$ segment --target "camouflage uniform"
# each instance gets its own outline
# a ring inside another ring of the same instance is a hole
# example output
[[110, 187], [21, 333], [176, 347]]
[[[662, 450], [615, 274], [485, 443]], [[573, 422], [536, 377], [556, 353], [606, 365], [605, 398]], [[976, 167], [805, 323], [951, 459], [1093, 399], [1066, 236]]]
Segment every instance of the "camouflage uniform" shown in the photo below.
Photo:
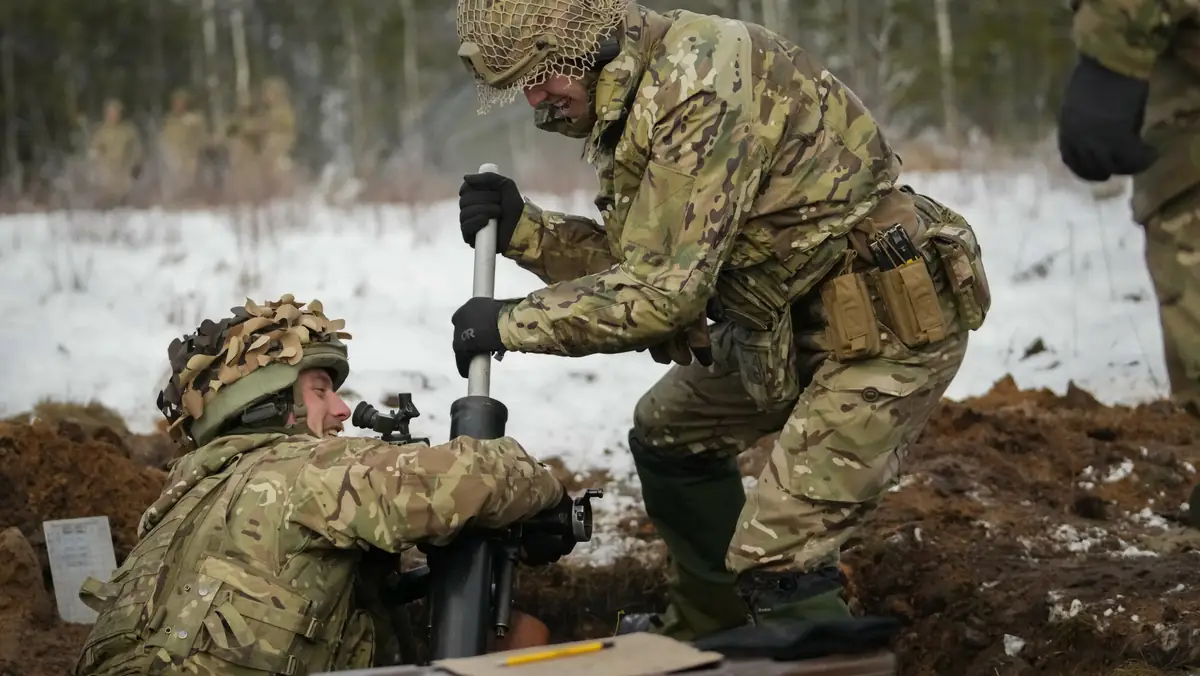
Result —
[[[980, 327], [990, 302], [979, 250], [970, 226], [947, 208], [898, 184], [899, 161], [856, 96], [800, 49], [760, 26], [682, 11], [661, 14], [633, 4], [624, 23], [619, 54], [599, 71], [592, 93], [596, 123], [587, 134], [585, 156], [598, 170], [602, 223], [526, 204], [505, 255], [549, 284], [500, 311], [499, 328], [505, 349], [568, 356], [641, 350], [696, 335], [710, 317], [713, 366], [676, 365], [637, 402], [630, 438], [648, 514], [670, 549], [675, 572], [665, 632], [683, 639], [745, 622], [748, 602], [756, 616], [846, 613], [836, 597], [839, 585], [827, 579], [841, 547], [897, 477], [906, 452], [963, 361], [969, 330]], [[925, 258], [888, 273], [879, 272], [866, 244], [871, 236], [898, 222], [917, 244]], [[745, 497], [735, 456], [764, 435], [782, 431], [756, 488]], [[579, 126], [556, 122], [540, 109], [539, 127], [576, 134]]]
[[245, 111], [234, 121], [229, 153], [230, 184], [235, 192], [257, 196], [272, 189], [285, 186], [289, 180], [293, 166], [291, 155], [296, 139], [296, 124], [295, 113], [287, 97], [287, 87], [280, 78], [269, 78], [263, 83], [261, 100], [258, 107]]
[[[1187, 0], [1075, 0], [1074, 39], [1080, 53], [1093, 58], [1112, 71], [1150, 84], [1141, 137], [1159, 152], [1158, 160], [1134, 177], [1133, 216], [1146, 229], [1146, 261], [1153, 280], [1160, 309], [1167, 367], [1173, 398], [1200, 416], [1200, 265], [1195, 251], [1200, 245], [1200, 33], [1200, 3]], [[1095, 105], [1103, 108], [1108, 103], [1098, 100]]]
[[[164, 192], [169, 198], [186, 193], [196, 186], [202, 154], [209, 142], [207, 126], [203, 116], [196, 111], [186, 110], [179, 112], [172, 110], [163, 120], [158, 140], [160, 154], [162, 158], [163, 170], [162, 180]], [[183, 90], [177, 90], [173, 95], [173, 102], [178, 101], [187, 102], [188, 94]]]
[[[111, 120], [106, 118], [92, 134], [89, 145], [88, 156], [93, 186], [98, 190], [102, 201], [107, 204], [116, 204], [125, 199], [133, 187], [134, 173], [144, 160], [144, 149], [136, 127], [126, 119]], [[106, 111], [113, 110], [120, 116], [121, 103], [111, 98], [106, 104]]]
[[[497, 528], [534, 514], [560, 501], [562, 485], [511, 438], [482, 441], [461, 437], [436, 447], [418, 443], [396, 445], [365, 438], [317, 438], [307, 429], [302, 401], [289, 389], [303, 368], [329, 368], [337, 389], [348, 372], [340, 320], [328, 321], [316, 300], [306, 308], [287, 295], [277, 303], [235, 309], [236, 319], [203, 323], [198, 333], [172, 345], [173, 379], [159, 399], [173, 435], [201, 445], [174, 464], [163, 493], [145, 513], [138, 528], [139, 542], [108, 583], [88, 580], [79, 596], [100, 613], [77, 663], [75, 674], [298, 674], [373, 666], [378, 657], [377, 645], [390, 637], [370, 599], [379, 593], [365, 572], [369, 556], [398, 552], [418, 542], [445, 544], [467, 523]], [[255, 421], [263, 409], [279, 414]]]

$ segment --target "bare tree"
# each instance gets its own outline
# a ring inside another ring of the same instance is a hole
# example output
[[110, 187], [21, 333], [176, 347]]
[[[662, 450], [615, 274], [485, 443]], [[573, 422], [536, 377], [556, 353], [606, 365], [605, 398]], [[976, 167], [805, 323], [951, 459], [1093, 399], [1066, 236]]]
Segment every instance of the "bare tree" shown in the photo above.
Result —
[[[22, 170], [17, 147], [17, 118], [18, 106], [16, 90], [16, 71], [13, 53], [13, 34], [4, 35], [0, 43], [0, 67], [3, 71], [1, 76], [5, 87], [3, 93], [5, 104], [5, 137], [6, 161], [5, 170], [8, 176], [13, 198], [20, 194], [23, 181]], [[4, 32], [9, 33], [16, 22], [8, 21], [9, 28]], [[15, 7], [8, 5], [8, 14], [15, 14]]]
[[942, 85], [941, 92], [944, 130], [949, 140], [953, 143], [959, 138], [955, 88], [956, 83], [953, 70], [954, 50], [951, 21], [948, 4], [948, 0], [935, 0], [935, 6], [938, 32], [940, 73]]
[[212, 122], [215, 129], [223, 131], [225, 127], [220, 92], [219, 64], [217, 58], [217, 41], [215, 0], [204, 0], [203, 9], [203, 24], [205, 65], [205, 79]]
[[244, 109], [251, 104], [250, 81], [250, 69], [248, 56], [244, 23], [243, 0], [232, 0], [230, 14], [231, 34], [235, 64], [235, 77], [237, 97], [239, 108]]

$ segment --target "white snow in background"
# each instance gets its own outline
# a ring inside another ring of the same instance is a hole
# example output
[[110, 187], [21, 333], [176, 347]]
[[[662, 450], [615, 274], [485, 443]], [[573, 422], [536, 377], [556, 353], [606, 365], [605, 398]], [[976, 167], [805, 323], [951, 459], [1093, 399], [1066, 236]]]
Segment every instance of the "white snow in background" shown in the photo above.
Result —
[[[230, 210], [174, 213], [158, 211], [20, 215], [0, 218], [0, 345], [0, 417], [26, 410], [42, 398], [101, 402], [119, 411], [136, 431], [148, 431], [160, 415], [153, 404], [165, 370], [166, 345], [205, 317], [220, 317], [248, 296], [260, 301], [291, 292], [301, 299], [319, 298], [332, 316], [346, 318], [353, 372], [345, 385], [377, 406], [388, 393], [410, 391], [421, 413], [412, 430], [436, 443], [447, 439], [449, 405], [466, 392], [466, 381], [457, 375], [450, 345], [451, 313], [470, 296], [473, 253], [460, 239], [455, 202], [415, 209], [399, 206], [338, 208], [319, 204], [282, 206], [258, 215], [258, 229]], [[961, 212], [973, 223], [983, 247], [994, 299], [987, 325], [973, 335], [965, 364], [946, 395], [956, 398], [983, 393], [1009, 372], [1021, 387], [1048, 387], [1062, 393], [1071, 379], [1107, 402], [1131, 403], [1165, 395], [1166, 380], [1152, 288], [1143, 261], [1143, 235], [1129, 217], [1128, 193], [1099, 202], [1082, 183], [1056, 185], [1040, 172], [983, 175], [949, 173], [907, 176], [912, 184]], [[569, 468], [607, 467], [617, 479], [632, 474], [625, 439], [636, 399], [666, 370], [644, 352], [573, 359], [511, 353], [492, 365], [492, 394], [510, 409], [507, 431], [537, 456], [561, 456]], [[519, 297], [541, 286], [536, 278], [507, 260], [498, 260], [496, 287], [498, 297]], [[541, 205], [595, 215], [589, 195], [581, 193], [567, 200], [534, 196]], [[1024, 349], [1040, 337], [1048, 350], [1023, 360]]]

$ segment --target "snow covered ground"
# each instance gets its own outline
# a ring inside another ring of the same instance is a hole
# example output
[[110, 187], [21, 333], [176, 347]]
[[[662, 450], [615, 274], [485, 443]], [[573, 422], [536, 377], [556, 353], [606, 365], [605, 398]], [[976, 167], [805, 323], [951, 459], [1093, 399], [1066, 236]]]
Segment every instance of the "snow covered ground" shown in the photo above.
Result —
[[[0, 345], [0, 416], [25, 410], [42, 398], [101, 402], [121, 412], [136, 430], [148, 430], [159, 415], [154, 405], [170, 340], [249, 297], [263, 301], [290, 292], [300, 299], [320, 298], [331, 316], [346, 318], [353, 371], [346, 387], [377, 406], [388, 393], [411, 392], [421, 413], [412, 430], [437, 442], [447, 438], [449, 405], [467, 390], [457, 374], [450, 345], [450, 315], [471, 293], [472, 251], [462, 243], [453, 202], [413, 210], [405, 207], [334, 207], [318, 204], [281, 206], [257, 215], [227, 211], [42, 214], [0, 217]], [[984, 175], [955, 173], [909, 175], [910, 183], [962, 212], [974, 224], [984, 248], [995, 303], [985, 328], [974, 334], [965, 365], [947, 395], [956, 398], [981, 393], [1009, 372], [1022, 387], [1049, 387], [1061, 393], [1072, 379], [1107, 402], [1134, 402], [1166, 394], [1166, 381], [1154, 295], [1143, 262], [1142, 231], [1130, 221], [1127, 194], [1100, 201], [1081, 183], [1056, 184], [1044, 171]], [[492, 393], [510, 408], [508, 431], [538, 456], [561, 455], [569, 468], [606, 467], [619, 479], [633, 469], [623, 443], [635, 400], [665, 371], [644, 352], [570, 359], [512, 353], [493, 365]], [[521, 296], [539, 286], [538, 279], [503, 259], [497, 265], [497, 296]], [[588, 194], [565, 199], [541, 198], [541, 204], [594, 214]], [[1024, 352], [1040, 337], [1047, 350], [1025, 359]]]

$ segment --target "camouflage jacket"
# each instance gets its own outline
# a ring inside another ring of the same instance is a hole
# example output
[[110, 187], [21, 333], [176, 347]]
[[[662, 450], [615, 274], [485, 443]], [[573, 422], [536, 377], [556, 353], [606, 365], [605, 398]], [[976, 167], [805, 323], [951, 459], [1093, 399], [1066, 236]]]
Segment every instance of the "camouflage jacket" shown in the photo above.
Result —
[[194, 164], [209, 141], [207, 126], [203, 116], [193, 111], [188, 111], [181, 114], [170, 114], [164, 117], [158, 141], [160, 151], [171, 167]]
[[549, 285], [504, 308], [499, 321], [502, 340], [509, 350], [574, 356], [643, 349], [702, 318], [714, 297], [726, 317], [758, 330], [772, 331], [787, 318], [789, 303], [808, 293], [832, 269], [847, 246], [846, 234], [859, 223], [887, 211], [888, 222], [915, 223], [913, 201], [896, 188], [900, 163], [862, 103], [832, 75], [799, 48], [760, 26], [679, 10], [661, 14], [634, 4], [626, 23], [621, 53], [600, 72], [593, 102], [598, 120], [585, 144], [586, 157], [596, 167], [601, 187], [596, 202], [604, 223], [527, 204], [505, 254]]
[[86, 582], [79, 597], [100, 613], [77, 663], [75, 674], [293, 674], [371, 666], [376, 637], [373, 619], [353, 593], [365, 553], [375, 550], [396, 553], [417, 542], [445, 543], [469, 522], [482, 527], [500, 527], [556, 504], [563, 490], [557, 480], [510, 438], [483, 442], [461, 437], [439, 446], [391, 445], [377, 440], [348, 438], [326, 439], [270, 433], [221, 437], [183, 457], [171, 470], [166, 490], [145, 513], [139, 526], [139, 542], [108, 583]]
[[1142, 223], [1169, 200], [1200, 182], [1200, 0], [1072, 0], [1075, 8], [1073, 35], [1078, 50], [1116, 72], [1150, 81], [1150, 94], [1144, 118], [1143, 137], [1160, 151], [1160, 158], [1146, 171], [1135, 177], [1133, 205], [1135, 219]]
[[89, 155], [101, 170], [109, 173], [124, 175], [130, 174], [143, 160], [144, 149], [136, 127], [126, 119], [115, 124], [103, 123], [95, 129], [90, 141]]

